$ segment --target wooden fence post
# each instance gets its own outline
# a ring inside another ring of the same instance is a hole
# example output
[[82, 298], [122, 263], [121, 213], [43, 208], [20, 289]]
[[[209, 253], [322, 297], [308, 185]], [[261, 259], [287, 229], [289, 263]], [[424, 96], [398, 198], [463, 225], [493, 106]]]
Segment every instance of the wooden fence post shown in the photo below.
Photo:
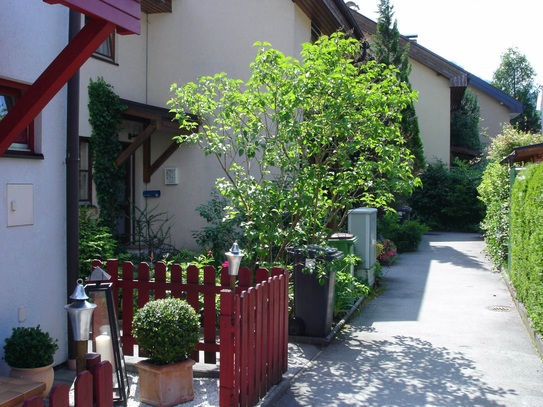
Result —
[[220, 407], [225, 407], [234, 406], [235, 400], [234, 390], [235, 386], [234, 379], [234, 328], [233, 324], [234, 314], [234, 305], [235, 293], [230, 290], [222, 290], [220, 300], [220, 352], [221, 356], [220, 363], [221, 366], [219, 380], [220, 380], [219, 397], [219, 403]]
[[112, 366], [109, 361], [103, 361], [93, 367], [92, 373], [94, 380], [94, 393], [96, 396], [96, 407], [113, 407], [113, 393]]
[[69, 407], [69, 390], [68, 386], [64, 384], [60, 384], [53, 387], [49, 395], [49, 407]]
[[74, 401], [75, 406], [80, 407], [93, 407], [93, 376], [87, 369], [77, 375], [75, 382], [74, 389]]

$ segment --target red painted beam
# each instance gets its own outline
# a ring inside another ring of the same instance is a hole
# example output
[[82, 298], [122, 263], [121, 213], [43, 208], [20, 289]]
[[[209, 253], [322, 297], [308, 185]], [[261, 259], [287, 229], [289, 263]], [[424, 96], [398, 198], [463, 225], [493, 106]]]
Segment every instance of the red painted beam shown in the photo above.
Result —
[[5, 117], [0, 121], [0, 157], [6, 151], [20, 133], [27, 127], [74, 74], [114, 30], [115, 24], [102, 20], [90, 20], [64, 49], [42, 74], [9, 111]]
[[42, 0], [49, 4], [61, 4], [79, 12], [91, 18], [105, 20], [115, 24], [119, 34], [140, 34], [141, 30], [140, 20], [141, 18], [141, 3], [137, 0]]

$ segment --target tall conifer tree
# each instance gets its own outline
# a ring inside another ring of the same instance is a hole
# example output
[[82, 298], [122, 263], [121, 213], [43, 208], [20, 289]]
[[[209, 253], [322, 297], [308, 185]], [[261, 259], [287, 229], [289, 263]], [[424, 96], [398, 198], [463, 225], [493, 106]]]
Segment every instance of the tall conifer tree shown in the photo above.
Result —
[[[393, 19], [393, 7], [388, 0], [381, 0], [378, 8], [379, 16], [377, 23], [377, 30], [372, 47], [372, 53], [377, 62], [396, 67], [399, 71], [399, 77], [401, 81], [405, 82], [410, 89], [409, 75], [411, 71], [411, 66], [408, 55], [409, 45], [401, 47], [400, 40], [400, 34], [397, 27], [397, 21]], [[413, 101], [407, 106], [402, 113], [401, 131], [402, 135], [406, 141], [407, 146], [415, 157], [414, 162], [414, 169], [415, 173], [421, 172], [425, 166], [424, 152], [418, 124], [418, 120]]]

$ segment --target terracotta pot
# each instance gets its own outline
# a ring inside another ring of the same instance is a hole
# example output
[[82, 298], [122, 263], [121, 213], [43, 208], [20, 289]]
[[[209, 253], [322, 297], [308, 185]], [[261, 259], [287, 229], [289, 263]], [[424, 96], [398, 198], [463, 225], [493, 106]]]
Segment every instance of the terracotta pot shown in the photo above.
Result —
[[21, 368], [11, 367], [10, 377], [14, 378], [18, 378], [25, 379], [31, 381], [38, 382], [42, 382], [46, 384], [46, 387], [44, 391], [41, 396], [43, 398], [47, 397], [50, 391], [53, 384], [54, 378], [54, 373], [53, 364], [47, 366], [36, 368]]
[[141, 361], [136, 364], [139, 374], [140, 401], [158, 407], [169, 407], [190, 401], [194, 399], [193, 381], [193, 366], [196, 361], [189, 359], [185, 361], [167, 365], [158, 366], [145, 361]]

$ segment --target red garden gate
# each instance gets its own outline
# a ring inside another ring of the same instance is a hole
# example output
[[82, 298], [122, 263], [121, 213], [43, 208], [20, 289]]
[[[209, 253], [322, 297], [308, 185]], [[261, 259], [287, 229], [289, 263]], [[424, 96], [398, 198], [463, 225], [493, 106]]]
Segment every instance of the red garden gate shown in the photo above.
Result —
[[[147, 263], [141, 263], [136, 267], [130, 261], [122, 264], [121, 278], [118, 278], [119, 264], [117, 260], [107, 260], [106, 270], [112, 277], [115, 297], [122, 313], [122, 333], [121, 338], [124, 355], [134, 355], [135, 340], [131, 334], [134, 311], [150, 300], [170, 296], [184, 299], [198, 312], [202, 313], [203, 338], [197, 346], [197, 351], [202, 351], [204, 356], [203, 363], [217, 364], [217, 353], [220, 353], [220, 406], [253, 406], [264, 396], [271, 387], [280, 381], [283, 373], [287, 371], [288, 353], [288, 271], [280, 268], [273, 268], [271, 274], [265, 269], [259, 269], [254, 273], [244, 267], [240, 269], [234, 294], [230, 289], [230, 278], [227, 268], [222, 268], [218, 285], [214, 266], [205, 266], [202, 277], [197, 266], [189, 266], [184, 271], [178, 263], [167, 268], [163, 262], [157, 262], [152, 270]], [[220, 297], [220, 314], [217, 313], [217, 301]], [[200, 361], [196, 351], [192, 356], [193, 360]], [[96, 260], [92, 265], [102, 267], [102, 263]]]

